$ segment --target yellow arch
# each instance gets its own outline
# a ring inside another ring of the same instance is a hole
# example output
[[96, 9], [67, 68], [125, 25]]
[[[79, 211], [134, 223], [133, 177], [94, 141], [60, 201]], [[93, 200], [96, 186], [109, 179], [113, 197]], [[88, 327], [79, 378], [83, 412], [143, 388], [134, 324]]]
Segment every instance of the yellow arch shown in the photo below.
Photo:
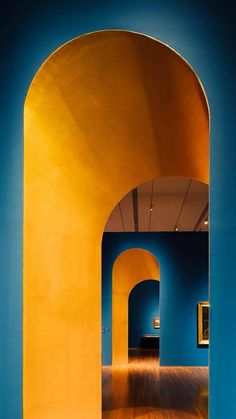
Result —
[[33, 80], [26, 98], [24, 118], [25, 141], [24, 162], [24, 302], [23, 325], [24, 342], [23, 355], [23, 399], [24, 419], [54, 419], [101, 418], [101, 293], [100, 289], [101, 255], [101, 240], [105, 223], [113, 207], [128, 191], [150, 179], [171, 175], [189, 177], [208, 183], [209, 165], [208, 161], [209, 121], [208, 107], [202, 86], [190, 66], [177, 54], [165, 45], [141, 34], [114, 30], [93, 33], [77, 38], [58, 49], [41, 67]]
[[112, 365], [128, 364], [128, 301], [129, 295], [134, 286], [145, 280], [160, 280], [160, 269], [157, 261], [153, 254], [146, 250], [142, 249], [129, 249], [118, 256], [113, 266], [112, 279]]

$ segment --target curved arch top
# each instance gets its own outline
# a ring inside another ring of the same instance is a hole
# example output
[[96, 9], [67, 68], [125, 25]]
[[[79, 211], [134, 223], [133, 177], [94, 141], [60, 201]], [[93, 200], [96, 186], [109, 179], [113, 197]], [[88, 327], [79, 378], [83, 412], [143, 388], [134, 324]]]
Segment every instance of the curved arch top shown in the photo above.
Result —
[[130, 293], [137, 284], [146, 280], [160, 280], [160, 268], [156, 259], [152, 253], [144, 249], [132, 248], [119, 255], [114, 264], [112, 274], [112, 365], [128, 364], [128, 301]]
[[[24, 124], [24, 310], [24, 368], [24, 419], [53, 418], [101, 417], [101, 388], [100, 369], [101, 351], [100, 320], [101, 314], [100, 305], [101, 239], [105, 224], [112, 209], [128, 191], [148, 180], [166, 176], [184, 176], [208, 183], [209, 165], [208, 157], [209, 131], [209, 117], [206, 99], [201, 84], [190, 66], [177, 54], [167, 46], [147, 36], [130, 32], [114, 30], [92, 33], [75, 39], [64, 45], [48, 58], [39, 70], [32, 82], [25, 101]], [[91, 368], [88, 375], [87, 364]]]
[[[148, 36], [133, 32], [117, 30], [105, 30], [80, 36], [62, 46], [49, 57], [36, 74], [29, 89], [25, 103], [25, 133], [34, 129], [34, 141], [25, 157], [29, 154], [35, 169], [35, 159], [31, 157], [36, 153], [38, 159], [45, 136], [52, 138], [43, 154], [45, 163], [50, 166], [52, 159], [60, 160], [60, 170], [67, 171], [68, 164], [75, 172], [79, 164], [83, 165], [83, 181], [87, 183], [95, 181], [93, 172], [97, 172], [97, 183], [102, 184], [106, 180], [103, 192], [109, 195], [104, 223], [109, 216], [110, 210], [129, 190], [149, 179], [175, 175], [192, 178], [208, 183], [209, 175], [209, 111], [205, 93], [198, 78], [188, 63], [170, 47]], [[117, 177], [121, 176], [119, 163], [119, 159], [123, 157], [124, 149], [133, 154], [134, 161], [139, 165], [140, 176], [137, 180], [135, 171], [131, 169], [128, 159], [124, 159], [122, 170], [129, 172], [126, 183], [117, 185]], [[116, 188], [118, 198], [111, 196], [109, 189]], [[40, 183], [41, 170], [38, 170], [38, 176], [33, 180]], [[143, 153], [143, 140], [146, 144], [146, 154]], [[101, 160], [105, 163], [101, 172], [100, 167]], [[40, 169], [43, 162], [39, 159]], [[117, 157], [111, 159], [111, 154]], [[50, 176], [56, 176], [54, 171]], [[85, 195], [86, 191], [79, 191]]]
[[160, 268], [157, 260], [155, 256], [148, 250], [141, 248], [131, 248], [126, 250], [119, 255], [115, 261], [113, 266], [112, 273], [113, 282], [115, 282], [116, 292], [120, 294], [126, 293], [126, 292], [130, 293], [134, 286], [143, 281], [150, 279], [160, 280]]
[[137, 287], [140, 285], [142, 285], [142, 284], [150, 281], [153, 282], [151, 281], [156, 281], [160, 282], [160, 276], [159, 279], [155, 278], [156, 279], [147, 279], [149, 278], [140, 281], [135, 284], [131, 289], [129, 293], [128, 298], [129, 299], [131, 294], [135, 289]]

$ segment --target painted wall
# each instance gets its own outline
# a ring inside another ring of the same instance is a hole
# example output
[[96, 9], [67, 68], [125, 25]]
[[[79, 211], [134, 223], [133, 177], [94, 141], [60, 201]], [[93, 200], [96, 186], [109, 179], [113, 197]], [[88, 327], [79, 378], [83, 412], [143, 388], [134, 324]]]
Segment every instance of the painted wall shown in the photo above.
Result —
[[[139, 0], [133, 2], [119, 1], [82, 2], [73, 0], [47, 0], [31, 2], [27, 0], [7, 2], [1, 8], [1, 117], [2, 123], [0, 129], [0, 176], [1, 180], [0, 209], [1, 242], [0, 251], [1, 274], [0, 291], [0, 411], [4, 414], [4, 419], [21, 418], [22, 414], [22, 233], [23, 156], [23, 104], [27, 89], [38, 68], [54, 49], [74, 37], [86, 32], [111, 27], [135, 30], [149, 34], [169, 44], [182, 54], [191, 64], [202, 80], [208, 96], [211, 108], [211, 303], [211, 366], [210, 371], [211, 391], [210, 418], [236, 417], [235, 391], [236, 357], [235, 359], [236, 335], [232, 331], [236, 322], [235, 299], [236, 286], [235, 282], [236, 270], [234, 254], [236, 231], [235, 219], [236, 203], [236, 196], [233, 192], [236, 188], [234, 103], [235, 105], [235, 87], [235, 7], [234, 2], [227, 0], [223, 3], [215, 1], [184, 0], [180, 2], [172, 0], [149, 1]], [[219, 324], [224, 325], [219, 335]]]
[[103, 365], [111, 365], [111, 340], [112, 296], [111, 292], [112, 270], [113, 264], [119, 254], [130, 248], [142, 248], [151, 252], [156, 257], [160, 267], [160, 308], [161, 326], [160, 359], [161, 365], [208, 365], [208, 349], [197, 347], [197, 333], [196, 310], [198, 301], [208, 300], [208, 233], [183, 233], [161, 232], [159, 233], [105, 233], [103, 239], [103, 254], [102, 258], [103, 274], [102, 296], [103, 294], [102, 322], [103, 328], [107, 328], [107, 333], [102, 333], [103, 343]]
[[159, 288], [160, 283], [158, 281], [148, 280], [140, 283], [135, 286], [132, 290], [129, 297], [129, 320], [128, 324], [129, 334], [129, 348], [140, 348], [140, 341], [143, 334], [160, 334], [160, 329], [153, 329], [153, 317], [159, 316]]

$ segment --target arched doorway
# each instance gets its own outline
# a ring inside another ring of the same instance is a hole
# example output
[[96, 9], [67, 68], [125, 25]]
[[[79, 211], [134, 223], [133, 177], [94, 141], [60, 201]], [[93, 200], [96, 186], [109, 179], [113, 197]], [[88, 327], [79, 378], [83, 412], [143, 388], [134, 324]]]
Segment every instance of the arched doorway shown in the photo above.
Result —
[[151, 252], [144, 249], [130, 249], [119, 255], [114, 264], [112, 275], [112, 365], [127, 364], [128, 362], [128, 301], [129, 295], [134, 286], [147, 278], [160, 281], [160, 269], [157, 261]]
[[105, 223], [113, 207], [129, 190], [149, 179], [170, 175], [190, 177], [207, 183], [209, 171], [208, 149], [209, 141], [209, 113], [205, 94], [196, 74], [180, 56], [164, 44], [140, 34], [115, 30], [94, 33], [77, 38], [63, 46], [48, 58], [36, 75], [27, 94], [25, 105], [24, 244], [24, 374], [24, 419], [32, 419], [92, 417], [101, 418], [101, 380], [100, 361], [101, 357], [100, 316], [101, 293], [100, 289], [101, 239]]
[[160, 341], [160, 281], [147, 279], [140, 282], [134, 286], [129, 295], [128, 304], [128, 340], [129, 356], [142, 354], [147, 350], [147, 355], [151, 354], [157, 357], [159, 355]]

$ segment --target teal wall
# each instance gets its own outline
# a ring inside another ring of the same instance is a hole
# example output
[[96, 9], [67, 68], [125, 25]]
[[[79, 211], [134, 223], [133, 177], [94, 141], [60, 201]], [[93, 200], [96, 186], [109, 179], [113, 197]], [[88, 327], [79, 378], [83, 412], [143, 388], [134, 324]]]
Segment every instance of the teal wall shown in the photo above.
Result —
[[211, 325], [210, 388], [211, 394], [210, 419], [236, 418], [235, 390], [236, 358], [236, 335], [234, 326], [236, 322], [235, 297], [236, 289], [236, 267], [234, 254], [236, 231], [235, 215], [236, 211], [235, 118], [235, 5], [232, 0], [221, 2], [214, 0], [158, 0], [116, 1], [44, 0], [12, 0], [2, 4], [0, 17], [1, 83], [0, 107], [1, 111], [0, 138], [0, 258], [1, 275], [0, 282], [0, 410], [4, 419], [22, 418], [22, 226], [23, 214], [22, 210], [23, 190], [23, 106], [26, 93], [34, 74], [49, 54], [62, 44], [70, 39], [86, 32], [109, 28], [127, 29], [145, 33], [155, 37], [173, 47], [188, 60], [203, 82], [211, 108], [211, 261]]
[[160, 306], [161, 328], [160, 351], [160, 365], [179, 366], [208, 366], [208, 348], [197, 348], [197, 314], [196, 310], [198, 301], [208, 301], [208, 234], [203, 232], [199, 233], [187, 232], [153, 232], [149, 233], [104, 233], [103, 239], [102, 270], [102, 324], [104, 332], [102, 336], [102, 357], [103, 365], [111, 365], [112, 341], [112, 267], [117, 257], [126, 250], [133, 248], [139, 248], [146, 249], [154, 255], [159, 262], [161, 279], [160, 284]]
[[131, 292], [129, 296], [128, 305], [128, 348], [139, 348], [142, 335], [147, 334], [153, 334], [160, 335], [160, 329], [154, 329], [153, 324], [153, 318], [159, 316], [159, 295], [160, 285], [159, 281], [151, 280], [147, 280], [141, 282], [134, 287]]

